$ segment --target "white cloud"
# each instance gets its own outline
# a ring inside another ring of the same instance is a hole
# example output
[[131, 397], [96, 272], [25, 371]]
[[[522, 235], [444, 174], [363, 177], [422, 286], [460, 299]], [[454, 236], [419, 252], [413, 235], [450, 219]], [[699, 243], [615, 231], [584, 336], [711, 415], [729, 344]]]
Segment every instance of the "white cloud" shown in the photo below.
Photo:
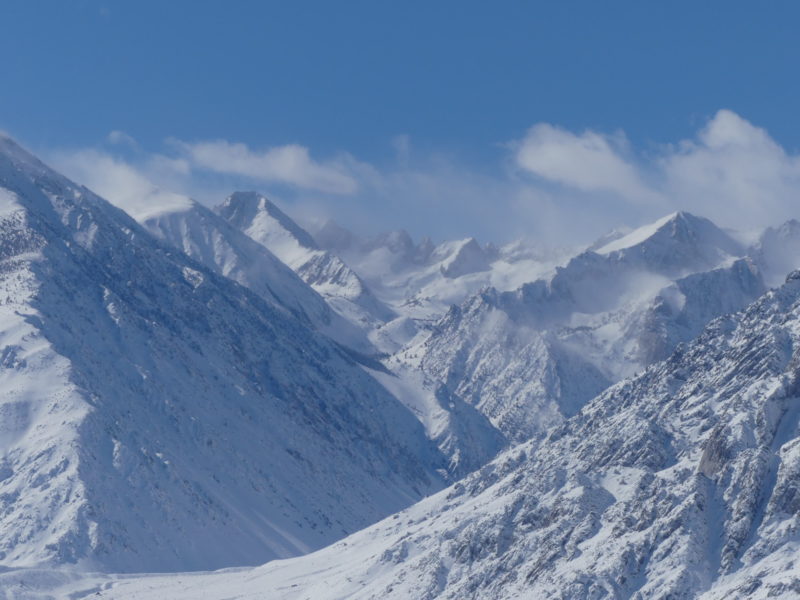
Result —
[[522, 139], [502, 148], [494, 161], [480, 166], [446, 155], [413, 151], [407, 135], [391, 140], [397, 156], [383, 165], [368, 164], [344, 152], [327, 161], [315, 161], [306, 147], [293, 145], [255, 151], [242, 144], [220, 141], [191, 143], [170, 140], [161, 152], [151, 154], [116, 143], [106, 151], [84, 150], [57, 153], [55, 166], [137, 216], [179, 205], [189, 196], [214, 206], [237, 186], [267, 192], [295, 212], [328, 216], [365, 231], [404, 227], [417, 236], [430, 235], [438, 239], [474, 235], [483, 240], [508, 241], [514, 236], [534, 237], [555, 244], [585, 242], [619, 225], [637, 226], [678, 209], [709, 217], [722, 226], [744, 229], [769, 226], [800, 215], [800, 157], [785, 150], [768, 133], [730, 111], [721, 110], [692, 138], [639, 153], [621, 133], [609, 135], [593, 131], [575, 133], [547, 124], [534, 125]]
[[52, 165], [69, 177], [81, 183], [125, 211], [137, 220], [145, 220], [164, 212], [188, 208], [192, 201], [184, 195], [161, 189], [153, 184], [147, 176], [129, 164], [100, 151], [90, 149], [70, 152], [58, 152], [51, 157]]
[[607, 136], [591, 131], [575, 134], [543, 122], [531, 128], [523, 140], [517, 144], [516, 161], [521, 168], [544, 179], [587, 192], [608, 192], [620, 195], [632, 202], [651, 202], [660, 198], [644, 184], [639, 169], [622, 155], [628, 144], [623, 135]]
[[408, 165], [411, 155], [411, 140], [409, 135], [405, 134], [401, 134], [392, 138], [391, 142], [396, 154], [396, 159], [399, 165], [406, 166]]
[[205, 169], [219, 173], [244, 176], [264, 182], [289, 184], [298, 187], [333, 194], [354, 194], [358, 188], [358, 181], [351, 175], [344, 159], [322, 162], [315, 161], [311, 157], [308, 148], [295, 144], [275, 147], [255, 152], [242, 143], [233, 143], [223, 140], [192, 143], [174, 141], [175, 146], [183, 153], [193, 168]]
[[113, 130], [107, 135], [107, 140], [110, 144], [127, 146], [133, 149], [138, 149], [138, 143], [131, 135], [119, 130]]
[[800, 158], [789, 154], [766, 132], [729, 110], [719, 110], [693, 139], [661, 147], [652, 158], [646, 159], [630, 154], [623, 135], [609, 136], [592, 131], [576, 134], [545, 124], [536, 125], [516, 147], [516, 164], [524, 170], [546, 180], [583, 194], [583, 212], [596, 213], [600, 220], [605, 221], [604, 211], [620, 219], [633, 215], [635, 221], [653, 218], [673, 210], [687, 210], [709, 218], [724, 226], [747, 229], [775, 224], [800, 215], [797, 200], [800, 189]]
[[725, 224], [742, 228], [772, 224], [800, 216], [800, 157], [790, 155], [761, 128], [756, 127], [731, 111], [721, 109], [699, 133], [696, 140], [682, 142], [665, 153], [659, 164], [664, 173], [668, 192], [675, 203]]

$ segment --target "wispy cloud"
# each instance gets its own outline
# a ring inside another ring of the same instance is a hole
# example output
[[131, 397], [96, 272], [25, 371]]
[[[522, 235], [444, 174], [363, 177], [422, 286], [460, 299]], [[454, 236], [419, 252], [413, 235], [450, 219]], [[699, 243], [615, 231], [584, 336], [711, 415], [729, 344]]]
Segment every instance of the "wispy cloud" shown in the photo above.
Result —
[[139, 169], [107, 153], [92, 148], [76, 151], [58, 151], [49, 158], [56, 167], [124, 210], [137, 220], [144, 220], [163, 212], [188, 207], [192, 202], [186, 195], [162, 189], [156, 185]]
[[572, 132], [547, 123], [537, 124], [518, 140], [499, 147], [494, 163], [477, 165], [450, 155], [418, 152], [407, 135], [386, 141], [395, 151], [395, 159], [379, 164], [368, 163], [343, 152], [325, 160], [315, 159], [308, 148], [296, 144], [256, 150], [232, 141], [185, 142], [169, 139], [158, 153], [146, 153], [130, 136], [116, 131], [102, 148], [55, 153], [57, 167], [132, 212], [146, 213], [145, 205], [173, 205], [186, 195], [214, 205], [236, 187], [263, 190], [297, 213], [328, 216], [363, 230], [405, 227], [415, 234], [439, 238], [473, 235], [502, 242], [516, 236], [535, 237], [549, 243], [572, 243], [587, 240], [619, 225], [635, 226], [675, 210], [687, 210], [709, 217], [722, 226], [743, 229], [766, 226], [799, 216], [797, 197], [800, 190], [800, 158], [781, 147], [769, 134], [729, 110], [720, 110], [692, 138], [642, 151], [632, 146], [623, 133], [590, 131]]
[[538, 178], [559, 184], [564, 194], [580, 192], [586, 210], [591, 213], [607, 211], [623, 221], [627, 212], [635, 215], [634, 221], [657, 216], [654, 211], [687, 210], [706, 216], [725, 226], [742, 229], [765, 226], [800, 216], [800, 157], [790, 154], [763, 129], [755, 126], [730, 110], [719, 110], [693, 138], [662, 146], [645, 157], [632, 151], [623, 134], [610, 136], [591, 131], [576, 134], [545, 124], [536, 125], [516, 147], [515, 162], [524, 171]]
[[531, 128], [521, 142], [516, 145], [516, 162], [522, 169], [541, 178], [586, 192], [607, 192], [616, 194], [633, 203], [661, 202], [661, 198], [644, 183], [641, 170], [625, 156], [628, 152], [628, 142], [623, 134], [605, 135], [592, 131], [576, 134], [546, 123], [540, 123]]
[[138, 144], [134, 138], [128, 134], [120, 130], [113, 130], [107, 135], [107, 140], [110, 144], [126, 146], [132, 149], [138, 149]]
[[241, 143], [233, 143], [223, 140], [189, 143], [176, 140], [172, 143], [186, 158], [194, 168], [204, 169], [219, 173], [245, 176], [264, 183], [281, 183], [331, 194], [354, 194], [358, 188], [358, 182], [351, 174], [345, 159], [335, 159], [322, 162], [312, 159], [308, 148], [295, 144], [274, 147], [256, 151]]

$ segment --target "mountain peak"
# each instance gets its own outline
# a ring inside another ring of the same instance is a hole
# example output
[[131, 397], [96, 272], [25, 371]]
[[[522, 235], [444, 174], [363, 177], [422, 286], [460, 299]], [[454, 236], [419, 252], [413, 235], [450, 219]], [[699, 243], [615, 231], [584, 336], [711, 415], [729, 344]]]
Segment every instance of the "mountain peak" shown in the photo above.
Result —
[[414, 245], [412, 238], [406, 230], [402, 229], [398, 229], [381, 233], [366, 242], [365, 246], [369, 249], [384, 247], [394, 254], [407, 255], [413, 251]]
[[262, 244], [265, 240], [260, 238], [270, 237], [279, 232], [284, 236], [292, 238], [296, 244], [306, 249], [318, 250], [319, 248], [313, 237], [280, 209], [264, 195], [253, 191], [238, 191], [231, 194], [215, 211], [237, 228], [244, 230]]
[[618, 238], [595, 250], [597, 254], [611, 257], [615, 259], [643, 263], [649, 268], [667, 274], [679, 274], [713, 267], [722, 263], [726, 258], [742, 256], [744, 250], [738, 242], [708, 219], [696, 216], [685, 211], [680, 211], [669, 214], [652, 223], [638, 228], [623, 236]]
[[10, 136], [0, 130], [0, 156], [11, 158], [21, 156], [30, 159], [37, 160]]
[[440, 246], [439, 250], [448, 254], [447, 258], [443, 261], [440, 267], [440, 271], [445, 277], [452, 278], [456, 278], [468, 274], [490, 269], [490, 262], [486, 253], [475, 238], [470, 237], [453, 243], [445, 243]]
[[679, 227], [690, 227], [697, 223], [706, 222], [713, 225], [710, 221], [695, 216], [685, 211], [678, 211], [669, 214], [653, 222], [635, 229], [623, 235], [616, 236], [609, 242], [595, 250], [598, 254], [609, 254], [613, 252], [637, 246], [649, 240], [659, 233], [669, 233]]
[[255, 191], [235, 191], [226, 199], [226, 203], [230, 203], [238, 205], [251, 207], [257, 210], [265, 210], [269, 212], [279, 209], [264, 195]]

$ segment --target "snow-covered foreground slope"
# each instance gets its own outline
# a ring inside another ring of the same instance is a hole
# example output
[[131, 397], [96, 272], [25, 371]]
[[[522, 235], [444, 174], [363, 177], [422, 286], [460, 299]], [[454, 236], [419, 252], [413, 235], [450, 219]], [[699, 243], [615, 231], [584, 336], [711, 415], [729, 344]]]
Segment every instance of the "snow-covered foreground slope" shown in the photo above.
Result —
[[259, 563], [319, 548], [413, 502], [441, 486], [436, 470], [446, 464], [414, 416], [336, 345], [298, 319], [288, 286], [268, 301], [155, 239], [126, 214], [47, 168], [5, 137], [0, 139], [0, 484], [0, 565], [70, 564], [121, 571], [170, 571]]
[[[229, 197], [216, 213], [189, 199], [159, 210], [136, 203], [134, 214], [144, 214], [141, 224], [156, 237], [174, 246], [211, 269], [251, 289], [268, 301], [288, 308], [294, 315], [348, 347], [366, 356], [376, 352], [366, 336], [376, 326], [383, 326], [384, 321], [362, 318], [362, 312], [370, 302], [378, 302], [354, 272], [332, 253], [319, 250], [311, 236], [260, 194], [237, 192]], [[368, 371], [387, 389], [404, 403], [425, 427], [426, 432], [446, 457], [448, 476], [458, 478], [483, 465], [507, 444], [504, 436], [477, 410], [437, 385], [432, 385], [412, 370], [399, 366], [390, 374], [380, 369]], [[274, 249], [306, 279], [307, 283], [271, 252], [268, 246]], [[393, 315], [378, 303], [375, 313], [390, 319]], [[322, 272], [312, 273], [313, 269], [324, 264], [329, 266]], [[361, 308], [355, 309], [353, 302], [362, 302]], [[326, 294], [324, 299], [311, 286]]]
[[80, 578], [58, 573], [8, 573], [0, 578], [7, 589], [52, 590], [59, 596], [83, 597], [101, 590], [101, 598], [303, 599], [456, 598], [546, 598], [578, 600], [592, 598], [796, 598], [800, 590], [800, 567], [798, 563], [800, 515], [800, 271], [778, 290], [769, 292], [741, 313], [717, 319], [692, 343], [678, 348], [672, 356], [606, 391], [540, 442], [530, 441], [507, 452], [470, 477], [404, 511], [316, 553], [245, 570], [207, 574], [125, 578], [102, 576]]
[[[309, 234], [261, 194], [238, 192], [231, 196], [216, 210], [222, 218], [254, 243], [273, 252], [288, 264], [310, 285], [322, 294], [341, 320], [344, 316], [375, 343], [371, 346], [340, 324], [335, 328], [336, 338], [364, 353], [393, 350], [418, 333], [418, 326], [409, 317], [398, 317], [373, 295], [362, 279], [333, 252], [321, 249]], [[404, 403], [425, 427], [426, 433], [447, 459], [447, 472], [450, 477], [459, 478], [484, 464], [506, 445], [506, 438], [484, 415], [436, 382], [401, 363], [385, 362], [390, 372], [382, 368], [369, 371], [382, 385]], [[181, 226], [163, 226], [172, 222], [163, 220], [147, 222], [160, 237], [174, 237], [176, 245], [190, 249], [201, 244], [187, 243], [188, 231], [201, 231], [209, 229], [185, 224], [187, 212], [169, 215], [170, 220], [178, 219]], [[469, 246], [482, 255], [483, 251], [474, 241], [461, 253], [451, 248], [436, 260], [449, 257], [448, 267], [456, 278], [458, 269], [470, 271], [459, 256], [470, 254]], [[411, 244], [407, 236], [389, 236], [383, 242], [396, 251], [403, 243]], [[388, 259], [385, 274], [391, 273], [392, 260]], [[219, 256], [219, 243], [215, 237], [215, 256]], [[434, 270], [441, 279], [440, 266], [437, 261]], [[179, 231], [178, 235], [171, 236], [170, 231]], [[237, 278], [242, 283], [248, 286], [248, 281]]]

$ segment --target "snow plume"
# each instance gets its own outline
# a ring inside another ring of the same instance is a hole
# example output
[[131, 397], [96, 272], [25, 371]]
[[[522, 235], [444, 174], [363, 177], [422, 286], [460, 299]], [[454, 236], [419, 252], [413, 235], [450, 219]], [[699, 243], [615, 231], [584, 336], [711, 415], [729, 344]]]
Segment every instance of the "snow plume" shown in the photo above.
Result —
[[320, 158], [304, 145], [292, 144], [255, 149], [242, 143], [220, 140], [188, 142], [169, 138], [159, 152], [147, 153], [128, 133], [113, 131], [103, 148], [56, 153], [55, 165], [125, 208], [134, 194], [145, 195], [151, 202], [163, 200], [152, 189], [190, 196], [206, 204], [216, 204], [235, 189], [258, 189], [307, 220], [331, 217], [362, 232], [403, 227], [417, 237], [456, 238], [471, 236], [503, 242], [515, 237], [533, 237], [550, 244], [585, 243], [621, 224], [635, 227], [680, 209], [708, 217], [725, 228], [750, 229], [775, 224], [798, 216], [795, 197], [800, 185], [800, 157], [785, 150], [767, 132], [728, 110], [720, 110], [690, 139], [648, 148], [646, 152], [632, 145], [623, 132], [570, 131], [548, 123], [534, 124], [521, 139], [496, 146], [494, 157], [479, 166], [452, 154], [420, 150], [406, 134], [387, 141], [393, 156], [380, 164], [363, 161], [344, 151]]

